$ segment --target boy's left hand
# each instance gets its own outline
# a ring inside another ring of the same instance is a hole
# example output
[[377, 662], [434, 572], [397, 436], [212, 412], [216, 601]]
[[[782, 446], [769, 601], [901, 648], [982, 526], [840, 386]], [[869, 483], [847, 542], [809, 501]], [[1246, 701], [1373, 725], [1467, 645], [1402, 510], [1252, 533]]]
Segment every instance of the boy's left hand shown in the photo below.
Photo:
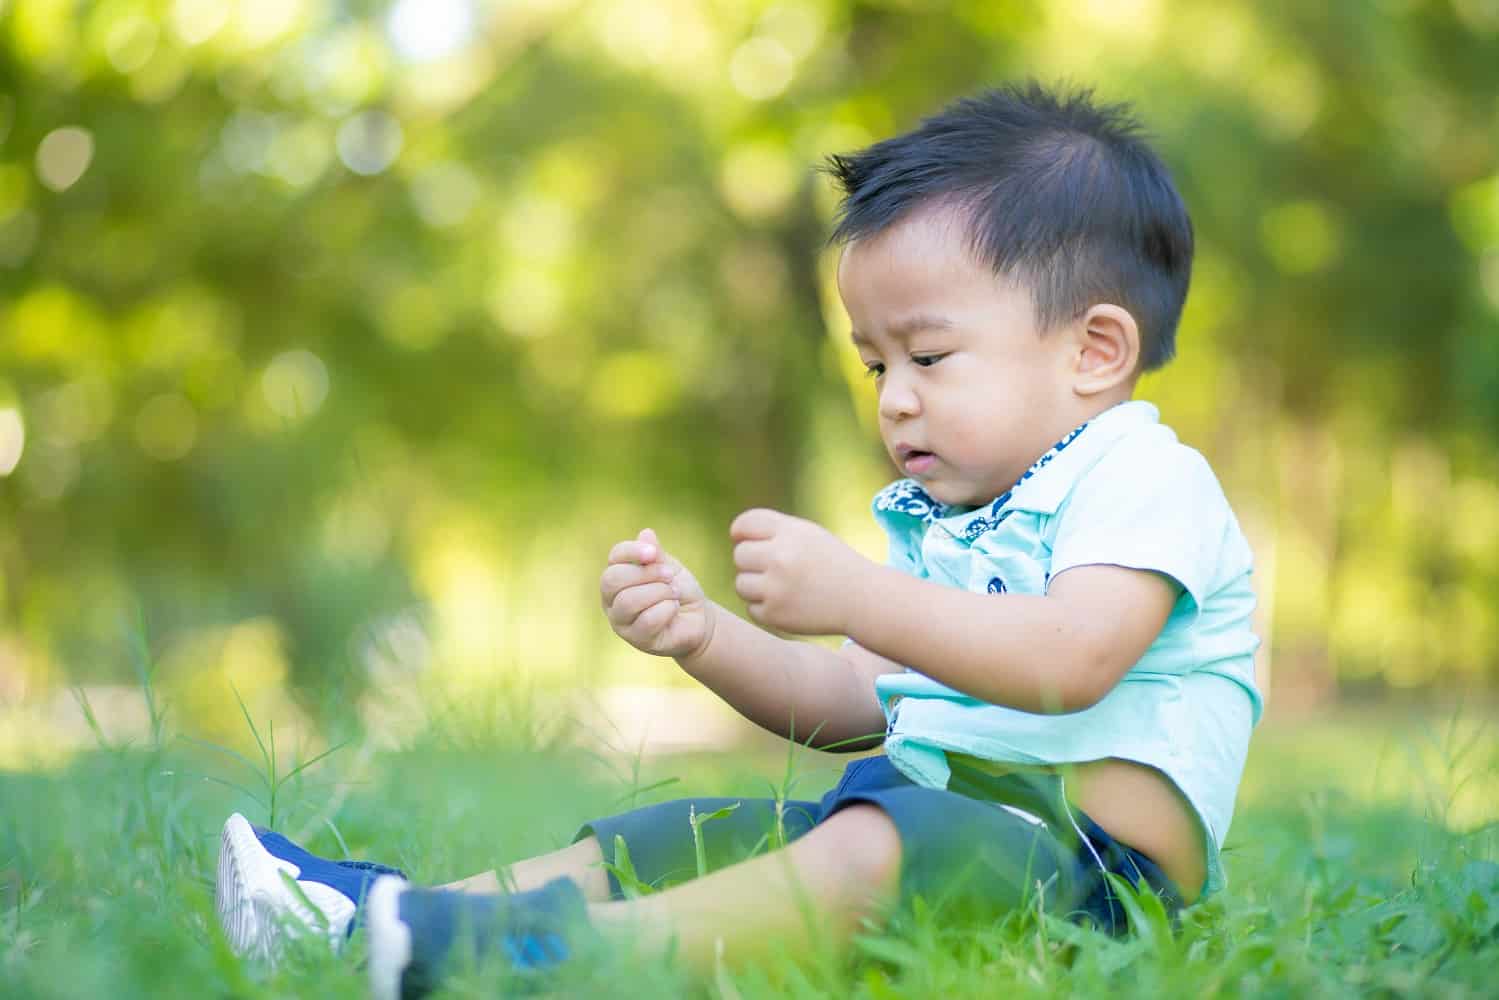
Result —
[[857, 584], [874, 568], [872, 563], [817, 523], [769, 509], [757, 508], [742, 512], [730, 525], [731, 538], [735, 541], [736, 593], [746, 601], [748, 613], [756, 621], [790, 633], [810, 635], [847, 634], [848, 610], [856, 597]]

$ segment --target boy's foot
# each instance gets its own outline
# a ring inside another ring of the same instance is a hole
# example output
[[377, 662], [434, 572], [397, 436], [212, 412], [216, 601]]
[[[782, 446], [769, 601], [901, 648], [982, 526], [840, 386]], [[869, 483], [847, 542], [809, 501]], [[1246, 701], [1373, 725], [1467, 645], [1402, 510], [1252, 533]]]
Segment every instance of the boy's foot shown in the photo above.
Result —
[[365, 862], [337, 862], [318, 857], [273, 831], [253, 826], [238, 812], [228, 818], [222, 832], [216, 884], [216, 908], [230, 947], [238, 954], [271, 958], [283, 936], [294, 937], [309, 932], [325, 936], [336, 949], [352, 930], [354, 918], [370, 884], [383, 874], [403, 878], [397, 868]]
[[595, 936], [587, 917], [585, 900], [578, 885], [568, 878], [557, 878], [539, 889], [511, 895], [480, 895], [444, 890], [411, 888], [404, 880], [381, 877], [371, 889], [365, 911], [369, 975], [375, 1000], [410, 1000], [436, 988], [444, 976], [467, 959], [500, 961], [519, 974], [541, 974], [571, 959], [581, 944], [591, 943]]

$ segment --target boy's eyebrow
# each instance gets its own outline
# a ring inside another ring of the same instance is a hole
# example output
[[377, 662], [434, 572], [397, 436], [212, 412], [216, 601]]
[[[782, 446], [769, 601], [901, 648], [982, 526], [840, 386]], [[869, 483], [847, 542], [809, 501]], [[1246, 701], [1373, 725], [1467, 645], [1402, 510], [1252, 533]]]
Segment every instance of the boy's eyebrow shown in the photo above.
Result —
[[[945, 330], [952, 329], [957, 325], [945, 317], [932, 314], [914, 314], [895, 321], [885, 330], [888, 336], [899, 339], [924, 330]], [[856, 345], [869, 342], [858, 330], [851, 330], [851, 339]]]

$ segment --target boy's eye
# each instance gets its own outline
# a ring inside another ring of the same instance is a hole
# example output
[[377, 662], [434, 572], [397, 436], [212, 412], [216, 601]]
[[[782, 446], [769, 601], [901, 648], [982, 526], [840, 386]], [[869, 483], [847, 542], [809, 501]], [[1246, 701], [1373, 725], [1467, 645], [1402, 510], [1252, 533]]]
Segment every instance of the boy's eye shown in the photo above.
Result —
[[929, 367], [935, 364], [946, 356], [945, 354], [932, 354], [928, 355], [918, 355], [912, 356], [912, 361], [917, 365], [923, 367]]
[[883, 364], [875, 362], [865, 363], [865, 374], [872, 378], [877, 378], [884, 374], [885, 368]]

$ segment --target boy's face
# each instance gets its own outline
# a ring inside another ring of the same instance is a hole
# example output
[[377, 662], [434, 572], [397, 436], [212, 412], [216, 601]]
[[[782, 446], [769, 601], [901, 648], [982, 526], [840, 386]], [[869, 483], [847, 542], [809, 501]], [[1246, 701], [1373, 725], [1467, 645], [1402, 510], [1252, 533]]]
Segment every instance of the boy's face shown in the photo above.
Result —
[[838, 289], [852, 321], [854, 343], [878, 386], [880, 431], [892, 460], [904, 474], [918, 480], [930, 495], [948, 505], [978, 506], [1009, 490], [1032, 463], [1073, 426], [1069, 336], [1043, 335], [1036, 325], [1030, 293], [1000, 278], [971, 258], [962, 221], [952, 210], [920, 208], [886, 231], [848, 245], [839, 264]]

